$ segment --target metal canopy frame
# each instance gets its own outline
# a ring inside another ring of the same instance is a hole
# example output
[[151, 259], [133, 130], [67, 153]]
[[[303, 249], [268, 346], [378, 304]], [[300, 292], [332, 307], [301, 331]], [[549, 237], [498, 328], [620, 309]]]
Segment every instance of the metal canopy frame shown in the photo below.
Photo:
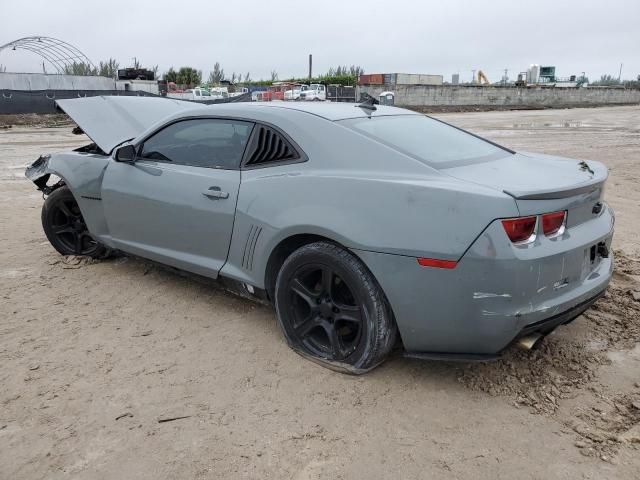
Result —
[[75, 63], [84, 63], [95, 69], [94, 65], [88, 57], [76, 47], [64, 41], [55, 38], [42, 36], [32, 36], [21, 38], [0, 46], [0, 52], [5, 49], [9, 49], [15, 50], [22, 49], [37, 54], [54, 67], [57, 73], [64, 74], [66, 67], [72, 66]]

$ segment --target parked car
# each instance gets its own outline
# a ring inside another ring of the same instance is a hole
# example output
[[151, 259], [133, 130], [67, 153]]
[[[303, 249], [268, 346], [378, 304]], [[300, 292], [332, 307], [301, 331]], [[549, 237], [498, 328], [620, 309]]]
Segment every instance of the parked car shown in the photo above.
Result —
[[[59, 253], [100, 257], [115, 249], [222, 281], [244, 295], [273, 303], [284, 336], [293, 350], [326, 366], [358, 374], [381, 364], [399, 339], [405, 355], [423, 358], [489, 359], [517, 341], [528, 345], [576, 317], [603, 295], [612, 275], [611, 241], [615, 216], [603, 198], [607, 170], [602, 164], [514, 151], [424, 115], [394, 107], [365, 104], [244, 103], [201, 106], [169, 99], [137, 97], [94, 97], [56, 102], [94, 142], [73, 151], [42, 155], [25, 172], [46, 197], [42, 211], [43, 228], [52, 245]], [[51, 174], [61, 181], [49, 184]]]

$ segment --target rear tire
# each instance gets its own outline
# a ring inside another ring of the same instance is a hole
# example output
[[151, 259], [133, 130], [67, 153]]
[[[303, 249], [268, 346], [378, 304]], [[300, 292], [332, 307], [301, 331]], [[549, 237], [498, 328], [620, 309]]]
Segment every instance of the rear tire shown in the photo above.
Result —
[[109, 255], [109, 249], [94, 239], [87, 228], [75, 198], [67, 186], [63, 186], [52, 192], [46, 199], [42, 208], [41, 219], [45, 234], [53, 247], [62, 255], [76, 255], [89, 256], [95, 258], [103, 258]]
[[369, 371], [384, 361], [395, 344], [397, 330], [393, 316], [383, 291], [373, 276], [359, 259], [342, 247], [328, 242], [318, 242], [303, 246], [290, 255], [285, 261], [276, 279], [275, 304], [279, 324], [289, 345], [300, 354], [330, 368], [349, 373], [359, 374]]

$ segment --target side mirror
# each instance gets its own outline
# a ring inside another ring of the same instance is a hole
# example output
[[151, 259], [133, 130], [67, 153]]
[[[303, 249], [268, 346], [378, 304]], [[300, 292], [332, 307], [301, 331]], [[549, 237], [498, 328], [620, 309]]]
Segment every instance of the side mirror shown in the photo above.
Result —
[[116, 151], [115, 156], [115, 160], [119, 162], [132, 163], [135, 161], [136, 155], [136, 148], [132, 145], [126, 145], [121, 147]]

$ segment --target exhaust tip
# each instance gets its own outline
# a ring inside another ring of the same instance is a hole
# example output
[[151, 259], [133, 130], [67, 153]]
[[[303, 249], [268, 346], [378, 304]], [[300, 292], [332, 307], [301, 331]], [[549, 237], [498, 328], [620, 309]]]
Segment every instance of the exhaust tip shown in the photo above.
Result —
[[519, 347], [525, 350], [531, 350], [543, 336], [542, 334], [535, 333], [533, 334], [527, 335], [518, 339], [517, 343]]

